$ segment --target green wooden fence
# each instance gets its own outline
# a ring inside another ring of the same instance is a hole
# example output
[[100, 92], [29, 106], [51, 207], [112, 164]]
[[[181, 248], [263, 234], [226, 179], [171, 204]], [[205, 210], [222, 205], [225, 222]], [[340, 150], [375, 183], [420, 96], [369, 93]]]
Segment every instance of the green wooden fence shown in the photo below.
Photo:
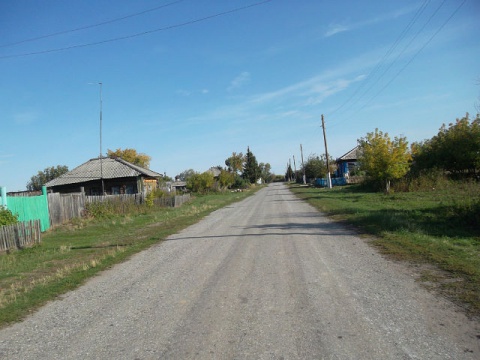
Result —
[[40, 220], [41, 231], [44, 232], [50, 228], [50, 222], [46, 187], [42, 187], [42, 195], [36, 196], [6, 196], [6, 191], [4, 187], [2, 187], [0, 205], [2, 205], [8, 209], [14, 214], [18, 214], [19, 221]]

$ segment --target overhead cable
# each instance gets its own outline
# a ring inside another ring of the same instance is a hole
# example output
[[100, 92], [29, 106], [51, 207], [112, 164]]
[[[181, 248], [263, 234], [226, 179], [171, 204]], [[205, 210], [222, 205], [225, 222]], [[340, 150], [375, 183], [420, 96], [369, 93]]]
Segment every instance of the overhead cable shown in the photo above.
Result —
[[354, 98], [367, 84], [370, 79], [372, 79], [384, 64], [386, 60], [393, 52], [399, 44], [405, 37], [408, 32], [423, 12], [427, 6], [430, 0], [425, 0], [421, 6], [418, 9], [413, 17], [394, 42], [383, 56], [381, 60], [377, 63], [373, 70], [368, 74], [365, 80], [361, 83], [350, 97], [338, 107], [329, 114], [330, 116], [334, 114], [340, 110]]
[[434, 17], [438, 12], [443, 5], [445, 4], [446, 0], [442, 0], [444, 1], [439, 5], [428, 19], [423, 25], [403, 48], [400, 52], [396, 57], [393, 62], [389, 64], [389, 65], [382, 73], [379, 78], [377, 78], [375, 82], [359, 97], [358, 101], [366, 95], [383, 77], [393, 66], [405, 52], [416, 39], [420, 33], [421, 33]]
[[272, 1], [273, 0], [265, 0], [256, 3], [236, 8], [200, 18], [164, 27], [142, 32], [124, 36], [109, 39], [95, 42], [74, 45], [58, 48], [32, 52], [0, 56], [0, 59], [4, 59], [51, 53], [92, 46], [124, 40], [147, 35], [157, 32], [169, 30], [190, 25], [226, 15], [248, 9], [254, 7], [259, 6]]
[[164, 8], [181, 2], [186, 0], [178, 0], [166, 4], [149, 9], [136, 13], [132, 14], [106, 21], [95, 24], [80, 27], [72, 29], [53, 33], [36, 37], [22, 40], [7, 44], [1, 45], [0, 44], [0, 48], [5, 47], [13, 46], [27, 42], [31, 42], [47, 38], [65, 34], [79, 31], [101, 26], [124, 20], [138, 16]]
[[446, 25], [454, 16], [460, 9], [465, 3], [468, 0], [464, 0], [437, 30], [425, 43], [412, 57], [390, 80], [390, 81], [383, 86], [369, 101], [360, 108], [360, 110], [364, 108], [368, 105], [396, 79], [413, 61], [418, 55], [435, 37]]
[[[379, 95], [401, 74], [414, 60], [418, 55], [435, 37], [447, 24], [456, 14], [466, 2], [468, 0], [464, 0], [459, 5], [442, 24], [432, 35], [419, 49], [391, 79], [364, 104], [356, 111], [361, 111], [375, 99]], [[438, 11], [445, 1], [445, 0], [441, 4], [430, 17], [425, 25], [415, 34], [413, 39], [415, 39], [430, 21], [433, 17]], [[336, 121], [331, 127], [338, 125], [343, 121]], [[407, 44], [407, 48], [410, 45], [413, 40], [412, 40]], [[394, 62], [398, 60], [399, 56], [398, 55]], [[366, 93], [366, 92], [361, 95], [361, 99]], [[406, 48], [406, 47], [402, 51], [402, 55]], [[373, 87], [369, 87], [368, 92]], [[387, 70], [391, 68], [390, 65]], [[358, 102], [359, 98], [355, 101]], [[376, 80], [375, 84], [378, 82]]]

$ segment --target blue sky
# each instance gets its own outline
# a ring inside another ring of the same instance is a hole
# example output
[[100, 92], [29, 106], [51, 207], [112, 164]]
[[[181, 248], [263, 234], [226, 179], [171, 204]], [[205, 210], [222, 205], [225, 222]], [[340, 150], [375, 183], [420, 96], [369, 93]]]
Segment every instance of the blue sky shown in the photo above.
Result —
[[66, 165], [71, 169], [99, 155], [99, 82], [102, 82], [103, 116], [102, 149], [133, 148], [152, 157], [151, 169], [172, 177], [189, 168], [202, 172], [212, 166], [223, 165], [232, 152], [246, 152], [248, 145], [259, 162], [269, 162], [275, 174], [283, 174], [290, 159], [300, 165], [300, 143], [305, 156], [324, 153], [321, 114], [325, 116], [329, 152], [335, 159], [355, 147], [357, 139], [378, 128], [392, 136], [405, 135], [410, 143], [434, 137], [442, 123], [450, 123], [467, 112], [475, 114], [480, 95], [480, 2], [476, 0], [375, 1], [253, 0], [210, 1], [204, 0], [81, 0], [5, 0], [0, 2], [0, 184], [10, 191], [24, 190], [31, 176], [49, 166]]

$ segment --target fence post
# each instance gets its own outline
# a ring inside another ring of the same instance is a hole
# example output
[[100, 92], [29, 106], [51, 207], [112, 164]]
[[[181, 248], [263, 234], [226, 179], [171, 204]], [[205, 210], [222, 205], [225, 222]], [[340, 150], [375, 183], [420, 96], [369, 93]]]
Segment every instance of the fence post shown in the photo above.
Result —
[[7, 200], [6, 191], [6, 187], [0, 187], [0, 191], [1, 197], [0, 206], [2, 206], [3, 205], [6, 209], [7, 207]]
[[20, 240], [19, 230], [18, 226], [15, 226], [14, 229], [14, 242], [17, 249], [21, 249]]

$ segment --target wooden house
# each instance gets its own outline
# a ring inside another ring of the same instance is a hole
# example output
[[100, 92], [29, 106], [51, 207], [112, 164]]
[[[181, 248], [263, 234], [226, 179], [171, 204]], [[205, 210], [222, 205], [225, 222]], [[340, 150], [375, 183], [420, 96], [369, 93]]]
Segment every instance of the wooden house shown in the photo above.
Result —
[[49, 192], [68, 193], [81, 192], [82, 190], [88, 195], [102, 195], [102, 191], [105, 195], [126, 194], [147, 193], [157, 188], [159, 179], [163, 177], [161, 174], [138, 166], [119, 158], [102, 157], [92, 159], [70, 171], [50, 181], [45, 184]]
[[213, 175], [214, 179], [218, 179], [220, 175], [222, 170], [220, 169], [222, 168], [216, 167], [212, 167], [208, 169], [207, 172], [211, 173]]
[[343, 177], [347, 178], [357, 169], [358, 165], [358, 155], [359, 147], [358, 146], [347, 152], [347, 153], [336, 159], [337, 169], [336, 177]]

